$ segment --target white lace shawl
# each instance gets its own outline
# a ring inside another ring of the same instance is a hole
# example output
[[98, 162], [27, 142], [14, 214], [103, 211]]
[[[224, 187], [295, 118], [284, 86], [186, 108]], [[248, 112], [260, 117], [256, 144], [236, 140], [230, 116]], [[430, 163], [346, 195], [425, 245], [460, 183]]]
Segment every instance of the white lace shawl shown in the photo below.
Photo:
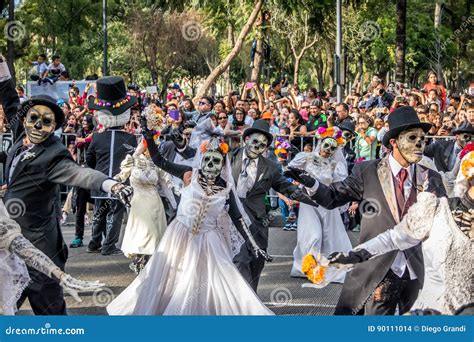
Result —
[[4, 314], [11, 315], [16, 311], [16, 302], [25, 288], [27, 287], [30, 280], [26, 266], [27, 265], [51, 277], [52, 273], [60, 269], [47, 256], [31, 244], [21, 233], [20, 226], [13, 220], [5, 216], [0, 216], [0, 307]]

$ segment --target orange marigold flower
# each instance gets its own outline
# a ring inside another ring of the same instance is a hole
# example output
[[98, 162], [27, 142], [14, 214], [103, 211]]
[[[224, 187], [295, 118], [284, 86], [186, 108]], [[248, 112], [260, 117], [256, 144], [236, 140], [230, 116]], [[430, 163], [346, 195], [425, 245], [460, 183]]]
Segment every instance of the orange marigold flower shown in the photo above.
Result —
[[327, 267], [323, 266], [315, 259], [313, 255], [308, 254], [303, 258], [302, 267], [302, 272], [306, 274], [307, 278], [314, 284], [319, 284], [323, 282], [325, 278], [325, 275]]
[[228, 144], [224, 143], [221, 143], [219, 146], [220, 149], [223, 154], [227, 154], [229, 150], [229, 148]]
[[205, 153], [208, 149], [209, 145], [209, 141], [207, 140], [205, 141], [203, 141], [200, 146], [200, 149], [201, 153]]
[[338, 145], [343, 145], [345, 143], [345, 139], [342, 137], [340, 137], [336, 140]]

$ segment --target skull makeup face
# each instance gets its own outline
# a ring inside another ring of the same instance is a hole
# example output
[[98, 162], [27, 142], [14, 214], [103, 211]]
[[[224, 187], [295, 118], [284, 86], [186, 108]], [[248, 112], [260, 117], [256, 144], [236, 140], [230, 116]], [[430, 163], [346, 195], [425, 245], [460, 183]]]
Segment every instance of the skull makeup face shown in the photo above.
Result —
[[460, 147], [464, 148], [466, 145], [472, 141], [472, 134], [468, 133], [461, 133], [456, 136], [456, 139]]
[[250, 159], [255, 159], [257, 158], [264, 153], [267, 148], [268, 143], [268, 139], [267, 138], [264, 134], [260, 133], [253, 133], [246, 138], [245, 151], [247, 155]]
[[321, 141], [320, 156], [325, 157], [323, 158], [328, 158], [334, 154], [337, 148], [337, 143], [335, 139], [331, 138], [326, 138]]
[[426, 144], [425, 139], [425, 134], [421, 128], [413, 128], [408, 130], [401, 132], [396, 140], [399, 151], [403, 158], [410, 164], [417, 163], [422, 159], [424, 149]]
[[54, 112], [48, 107], [43, 105], [34, 105], [28, 112], [26, 117], [24, 126], [25, 126], [26, 133], [31, 143], [38, 144], [44, 141], [54, 132], [56, 124]]
[[220, 173], [223, 167], [224, 163], [224, 159], [223, 155], [219, 152], [215, 151], [207, 151], [203, 156], [201, 164], [201, 170], [203, 175], [208, 179], [215, 179]]

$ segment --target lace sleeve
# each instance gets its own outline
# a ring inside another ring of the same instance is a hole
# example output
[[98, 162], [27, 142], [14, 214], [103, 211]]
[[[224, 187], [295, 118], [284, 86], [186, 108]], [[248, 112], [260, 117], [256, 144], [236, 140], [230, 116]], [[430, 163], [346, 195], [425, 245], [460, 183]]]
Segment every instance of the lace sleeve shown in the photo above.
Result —
[[50, 277], [54, 274], [55, 276], [59, 273], [62, 273], [59, 267], [53, 263], [51, 259], [42, 252], [35, 247], [34, 247], [32, 243], [21, 235], [17, 235], [12, 241], [9, 248], [10, 251], [20, 257], [29, 267], [33, 268], [46, 275]]
[[131, 155], [127, 155], [123, 161], [121, 163], [120, 167], [121, 171], [113, 178], [120, 182], [125, 182], [130, 176], [134, 163], [134, 159]]
[[17, 236], [21, 236], [21, 230], [19, 225], [13, 220], [5, 216], [0, 216], [0, 250], [5, 249], [3, 250], [8, 250], [12, 242]]

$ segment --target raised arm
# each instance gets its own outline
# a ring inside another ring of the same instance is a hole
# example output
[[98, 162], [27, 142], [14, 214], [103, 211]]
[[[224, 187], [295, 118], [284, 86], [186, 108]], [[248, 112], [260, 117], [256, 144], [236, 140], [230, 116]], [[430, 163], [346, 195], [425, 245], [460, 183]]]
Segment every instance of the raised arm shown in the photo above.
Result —
[[2, 103], [3, 109], [5, 113], [13, 135], [13, 142], [24, 132], [23, 120], [18, 114], [18, 106], [20, 105], [20, 101], [17, 93], [15, 89], [15, 84], [11, 76], [10, 71], [4, 57], [0, 55], [0, 103]]

